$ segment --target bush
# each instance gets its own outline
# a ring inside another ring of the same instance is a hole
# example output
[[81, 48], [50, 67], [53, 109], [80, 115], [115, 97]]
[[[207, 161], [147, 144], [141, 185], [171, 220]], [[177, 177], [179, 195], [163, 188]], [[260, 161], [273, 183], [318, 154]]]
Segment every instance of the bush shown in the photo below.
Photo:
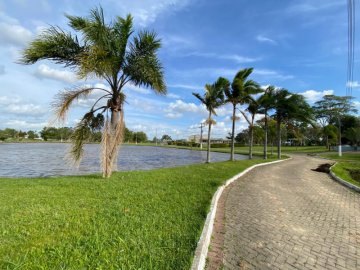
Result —
[[210, 145], [212, 146], [210, 147], [217, 148], [225, 148], [229, 147], [229, 144], [225, 143], [215, 143]]

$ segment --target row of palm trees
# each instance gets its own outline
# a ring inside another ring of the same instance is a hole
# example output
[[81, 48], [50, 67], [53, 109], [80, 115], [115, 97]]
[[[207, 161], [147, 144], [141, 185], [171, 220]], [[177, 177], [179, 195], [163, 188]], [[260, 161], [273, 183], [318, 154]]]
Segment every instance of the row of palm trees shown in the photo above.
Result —
[[[253, 68], [246, 68], [239, 71], [235, 76], [232, 82], [220, 76], [214, 84], [205, 84], [205, 92], [203, 96], [196, 92], [192, 94], [202, 102], [205, 106], [209, 113], [207, 121], [208, 127], [207, 154], [207, 158], [206, 162], [210, 163], [210, 151], [211, 147], [210, 138], [212, 125], [216, 122], [212, 119], [212, 115], [216, 115], [216, 109], [225, 104], [232, 104], [232, 118], [231, 147], [230, 160], [233, 161], [235, 149], [234, 145], [235, 137], [235, 124], [238, 119], [235, 113], [239, 110], [249, 125], [249, 159], [252, 159], [253, 153], [253, 135], [254, 123], [256, 114], [263, 114], [265, 126], [264, 129], [264, 148], [263, 157], [267, 160], [268, 128], [268, 120], [270, 116], [276, 120], [277, 142], [277, 156], [281, 159], [281, 124], [287, 121], [299, 121], [312, 124], [313, 120], [312, 112], [311, 108], [302, 95], [294, 94], [283, 88], [277, 88], [273, 86], [269, 86], [264, 89], [256, 82], [248, 78], [253, 71]], [[244, 111], [240, 109], [240, 105], [248, 105]]]

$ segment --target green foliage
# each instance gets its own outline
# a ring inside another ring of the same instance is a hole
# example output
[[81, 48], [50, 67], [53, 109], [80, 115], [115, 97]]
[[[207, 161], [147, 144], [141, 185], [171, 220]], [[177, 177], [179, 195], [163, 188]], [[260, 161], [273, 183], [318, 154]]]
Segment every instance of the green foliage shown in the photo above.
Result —
[[145, 133], [141, 131], [139, 132], [134, 132], [133, 135], [133, 141], [134, 141], [138, 143], [146, 142], [148, 139], [146, 133]]
[[39, 137], [37, 133], [34, 131], [31, 130], [27, 132], [28, 138], [29, 139], [34, 139]]
[[227, 143], [212, 143], [211, 146], [213, 148], [228, 148], [229, 146], [229, 144]]
[[360, 127], [351, 127], [353, 128], [348, 128], [344, 133], [345, 138], [347, 138], [350, 142], [351, 144], [355, 146], [359, 146], [360, 144]]
[[161, 141], [172, 141], [172, 140], [171, 136], [170, 136], [166, 134], [165, 134], [161, 137]]
[[215, 109], [219, 107], [224, 104], [224, 91], [229, 87], [230, 83], [225, 78], [219, 77], [217, 81], [211, 85], [206, 83], [205, 88], [205, 93], [202, 97], [201, 95], [197, 93], [193, 93], [194, 96], [201, 101], [201, 103], [205, 105], [209, 113], [216, 115], [216, 113]]
[[124, 172], [114, 173], [112, 177], [104, 181], [100, 175], [63, 177], [47, 179], [0, 179], [2, 194], [0, 198], [0, 222], [1, 226], [0, 243], [0, 269], [185, 269], [189, 269], [214, 192], [225, 180], [256, 163], [263, 162], [259, 161], [243, 161], [196, 165], [142, 172]]

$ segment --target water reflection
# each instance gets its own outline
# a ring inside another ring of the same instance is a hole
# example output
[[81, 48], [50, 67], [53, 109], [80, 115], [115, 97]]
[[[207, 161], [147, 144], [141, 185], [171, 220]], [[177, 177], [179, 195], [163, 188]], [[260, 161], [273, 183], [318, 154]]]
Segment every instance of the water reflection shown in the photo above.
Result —
[[[100, 171], [99, 152], [99, 144], [91, 144], [85, 146], [85, 152], [83, 160], [78, 168], [72, 167], [65, 158], [69, 148], [69, 144], [53, 143], [34, 143], [14, 144], [2, 143], [0, 146], [0, 177], [28, 177], [87, 174], [92, 173], [96, 173]], [[133, 170], [147, 170], [155, 168], [171, 167], [205, 162], [206, 156], [206, 152], [167, 148], [146, 146], [122, 146], [120, 150], [118, 162], [118, 170], [124, 171]], [[217, 153], [212, 153], [211, 157], [212, 161], [224, 161], [229, 159], [229, 154]], [[241, 155], [236, 155], [236, 159], [245, 159], [248, 157]]]

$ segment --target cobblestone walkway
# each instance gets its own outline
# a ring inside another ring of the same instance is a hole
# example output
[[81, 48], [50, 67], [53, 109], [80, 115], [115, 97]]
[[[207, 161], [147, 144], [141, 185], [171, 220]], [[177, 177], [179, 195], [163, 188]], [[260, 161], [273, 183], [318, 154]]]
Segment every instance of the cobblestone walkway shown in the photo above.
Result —
[[278, 164], [257, 168], [233, 184], [228, 188], [224, 204], [225, 223], [223, 220], [224, 239], [222, 260], [225, 269], [356, 269], [360, 269], [360, 194], [352, 191], [331, 180], [327, 174], [315, 172], [310, 170], [325, 161], [305, 156], [296, 156], [291, 160]]

